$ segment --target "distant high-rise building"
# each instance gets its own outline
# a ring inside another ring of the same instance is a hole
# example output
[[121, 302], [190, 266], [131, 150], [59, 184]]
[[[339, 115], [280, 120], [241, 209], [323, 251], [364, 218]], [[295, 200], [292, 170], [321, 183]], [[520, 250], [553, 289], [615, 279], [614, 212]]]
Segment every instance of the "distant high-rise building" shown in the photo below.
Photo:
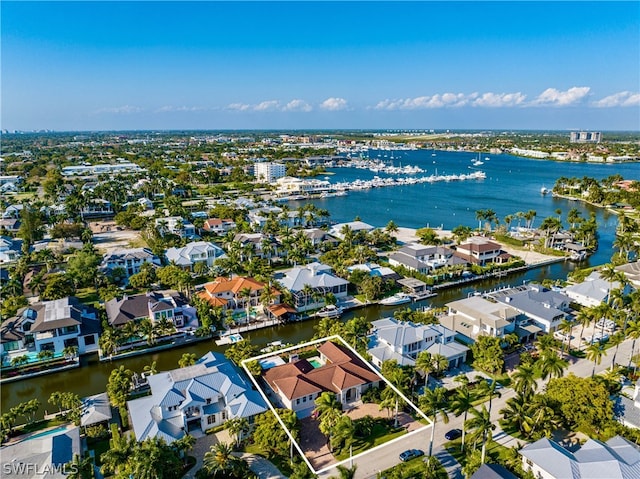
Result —
[[599, 143], [602, 137], [602, 133], [600, 132], [576, 131], [570, 133], [570, 143]]
[[271, 183], [280, 178], [284, 177], [286, 173], [286, 168], [284, 164], [268, 162], [264, 162], [262, 163], [256, 163], [254, 169], [254, 174], [257, 180], [261, 182]]

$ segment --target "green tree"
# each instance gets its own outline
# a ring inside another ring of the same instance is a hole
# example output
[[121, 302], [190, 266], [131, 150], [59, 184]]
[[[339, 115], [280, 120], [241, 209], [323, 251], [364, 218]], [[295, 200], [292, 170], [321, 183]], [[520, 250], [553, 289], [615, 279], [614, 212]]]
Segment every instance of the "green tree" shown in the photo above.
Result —
[[467, 385], [465, 384], [457, 388], [450, 405], [452, 411], [457, 417], [463, 414], [463, 423], [461, 443], [461, 450], [464, 450], [466, 435], [466, 424], [468, 413], [473, 407], [474, 397], [471, 393]]
[[47, 279], [45, 288], [41, 295], [41, 300], [52, 300], [64, 298], [73, 295], [75, 291], [75, 287], [71, 277], [68, 275], [63, 273], [51, 274]]
[[237, 457], [232, 454], [233, 450], [231, 446], [225, 443], [218, 443], [211, 446], [209, 451], [205, 453], [203, 460], [203, 467], [211, 474], [215, 477], [227, 477], [236, 476], [242, 468], [242, 464], [243, 460]]
[[238, 447], [243, 438], [250, 430], [250, 426], [247, 418], [242, 417], [238, 417], [227, 421], [226, 425], [228, 430], [230, 434], [234, 436], [236, 441], [236, 446]]
[[227, 349], [225, 353], [226, 356], [237, 364], [240, 365], [242, 361], [251, 357], [256, 354], [256, 348], [252, 345], [250, 341], [246, 339], [241, 340], [230, 345]]
[[490, 336], [478, 336], [471, 348], [474, 359], [473, 366], [476, 368], [491, 374], [496, 374], [502, 372], [504, 365], [504, 353], [501, 347], [501, 340], [498, 338]]
[[95, 477], [94, 472], [94, 467], [92, 458], [88, 455], [82, 458], [79, 454], [74, 454], [72, 460], [66, 464], [65, 471], [70, 471], [65, 475], [69, 479], [92, 479]]
[[119, 409], [123, 422], [126, 422], [127, 413], [126, 410], [126, 404], [131, 385], [131, 381], [133, 376], [132, 372], [121, 365], [120, 367], [112, 370], [109, 377], [107, 385], [107, 391], [111, 404]]
[[[289, 447], [289, 438], [283, 429], [275, 416], [270, 410], [257, 416], [254, 425], [254, 430], [252, 435], [254, 443], [268, 458], [274, 457], [276, 455], [287, 455]], [[298, 429], [298, 421], [295, 412], [285, 409], [278, 409], [278, 413], [291, 432], [296, 437]]]
[[420, 397], [419, 402], [420, 407], [425, 414], [430, 417], [433, 423], [431, 429], [431, 435], [429, 445], [429, 451], [428, 455], [431, 456], [433, 449], [433, 443], [436, 423], [439, 414], [445, 424], [449, 422], [449, 417], [445, 409], [448, 405], [448, 401], [446, 395], [446, 389], [442, 387], [438, 387], [433, 390], [427, 389], [425, 388], [424, 394]]
[[179, 360], [178, 363], [179, 368], [184, 368], [196, 364], [196, 354], [194, 353], [183, 353], [183, 354]]
[[489, 412], [485, 406], [483, 405], [481, 410], [473, 409], [470, 411], [473, 417], [467, 421], [465, 425], [470, 431], [470, 439], [475, 445], [479, 440], [482, 445], [481, 460], [481, 464], [484, 464], [486, 455], [486, 447], [488, 442], [492, 441], [492, 436], [491, 432], [495, 427], [492, 423]]

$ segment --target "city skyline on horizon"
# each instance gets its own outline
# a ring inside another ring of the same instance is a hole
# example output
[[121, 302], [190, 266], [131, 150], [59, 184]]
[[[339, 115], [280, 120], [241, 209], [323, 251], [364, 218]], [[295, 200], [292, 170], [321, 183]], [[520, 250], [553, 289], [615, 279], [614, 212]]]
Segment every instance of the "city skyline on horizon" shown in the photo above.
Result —
[[121, 2], [2, 2], [2, 129], [71, 131], [228, 130], [563, 130], [639, 131], [640, 127], [640, 4], [636, 2], [233, 2]]

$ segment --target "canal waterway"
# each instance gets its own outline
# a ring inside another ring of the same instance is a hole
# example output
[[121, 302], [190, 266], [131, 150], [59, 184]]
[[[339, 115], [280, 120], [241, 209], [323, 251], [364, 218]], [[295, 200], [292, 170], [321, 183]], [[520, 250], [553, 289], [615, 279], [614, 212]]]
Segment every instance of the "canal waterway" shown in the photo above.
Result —
[[[486, 172], [486, 180], [412, 185], [349, 192], [348, 196], [314, 200], [315, 204], [330, 211], [332, 220], [339, 222], [352, 221], [356, 216], [375, 226], [383, 226], [390, 220], [401, 226], [417, 228], [427, 225], [450, 229], [460, 224], [476, 226], [475, 210], [492, 208], [500, 218], [518, 211], [537, 210], [535, 225], [561, 208], [564, 219], [568, 210], [576, 206], [586, 218], [592, 210], [596, 213], [600, 236], [600, 247], [597, 253], [580, 266], [603, 264], [610, 260], [617, 220], [615, 215], [579, 202], [540, 195], [541, 186], [551, 188], [558, 177], [592, 177], [600, 179], [617, 173], [628, 179], [640, 180], [640, 167], [637, 163], [608, 165], [555, 162], [526, 159], [507, 155], [492, 155], [482, 154], [483, 165], [474, 167]], [[199, 357], [211, 350], [222, 352], [226, 346], [216, 346], [213, 339], [184, 347], [101, 364], [95, 356], [83, 358], [81, 368], [1, 385], [1, 412], [5, 411], [21, 402], [36, 398], [42, 402], [41, 412], [55, 408], [46, 402], [53, 391], [71, 391], [82, 397], [105, 391], [111, 369], [121, 365], [139, 373], [155, 360], [157, 370], [174, 369], [183, 353], [190, 352]], [[561, 262], [495, 279], [439, 291], [438, 296], [410, 305], [414, 308], [430, 305], [438, 306], [465, 297], [476, 289], [484, 290], [546, 279], [564, 279], [576, 265], [570, 262]], [[371, 158], [392, 161], [398, 166], [412, 164], [427, 170], [424, 175], [436, 174], [458, 174], [470, 171], [471, 162], [477, 155], [459, 152], [438, 152], [419, 151], [371, 152]], [[311, 319], [242, 334], [259, 348], [274, 340], [291, 343], [310, 339], [318, 320]], [[393, 315], [394, 308], [375, 305], [344, 314], [345, 320], [357, 315], [371, 320]], [[332, 170], [331, 182], [373, 178], [377, 174], [366, 170], [337, 168]], [[299, 202], [291, 202], [290, 207], [297, 207]], [[378, 172], [379, 177], [389, 176]]]

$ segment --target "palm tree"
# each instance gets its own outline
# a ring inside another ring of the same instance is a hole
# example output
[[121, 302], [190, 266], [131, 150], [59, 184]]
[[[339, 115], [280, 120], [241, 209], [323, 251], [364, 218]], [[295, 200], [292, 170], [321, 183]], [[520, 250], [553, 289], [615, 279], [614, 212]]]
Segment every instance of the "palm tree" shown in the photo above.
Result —
[[604, 349], [600, 343], [591, 343], [586, 349], [586, 358], [589, 360], [594, 362], [594, 365], [592, 373], [592, 378], [595, 374], [595, 370], [596, 366], [600, 364], [604, 353]]
[[492, 423], [489, 412], [484, 405], [483, 405], [481, 410], [471, 409], [471, 413], [474, 417], [468, 420], [465, 426], [470, 429], [471, 440], [475, 443], [480, 439], [482, 443], [481, 463], [484, 464], [485, 460], [487, 442], [492, 440], [491, 432], [495, 427]]
[[446, 389], [442, 387], [438, 387], [433, 390], [425, 389], [424, 393], [419, 400], [420, 408], [424, 411], [426, 415], [430, 417], [433, 423], [431, 430], [431, 434], [429, 446], [429, 456], [432, 456], [433, 443], [436, 423], [438, 414], [439, 414], [445, 424], [449, 422], [449, 418], [445, 408], [448, 404], [446, 396]]
[[203, 460], [203, 467], [210, 473], [214, 475], [219, 474], [223, 477], [228, 477], [236, 472], [241, 468], [242, 460], [237, 457], [232, 455], [233, 450], [231, 446], [225, 443], [218, 443], [211, 446], [209, 451], [205, 453]]
[[75, 359], [78, 355], [78, 346], [66, 346], [63, 350], [63, 355], [66, 359], [70, 360]]
[[[630, 368], [632, 359], [634, 357], [634, 353], [637, 339], [640, 338], [640, 321], [636, 320], [628, 322], [626, 332], [627, 337], [632, 338], [633, 340], [631, 349], [631, 353], [629, 359], [629, 363], [628, 365]], [[634, 371], [635, 373], [635, 366]]]
[[357, 465], [353, 465], [348, 468], [342, 465], [338, 465], [336, 468], [339, 474], [337, 477], [331, 475], [330, 479], [355, 479], [355, 473], [357, 469]]
[[353, 442], [355, 433], [355, 427], [351, 418], [348, 415], [344, 414], [339, 417], [332, 430], [331, 443], [332, 450], [341, 450], [351, 446]]
[[194, 353], [183, 353], [182, 357], [179, 359], [178, 364], [179, 368], [185, 368], [193, 365], [196, 364], [196, 354]]
[[428, 386], [428, 382], [429, 374], [434, 371], [434, 364], [432, 355], [426, 350], [419, 353], [415, 361], [415, 368], [424, 374], [425, 382], [425, 391]]
[[69, 463], [65, 465], [65, 471], [69, 471], [66, 475], [67, 478], [72, 479], [91, 479], [95, 477], [94, 472], [94, 466], [92, 458], [88, 455], [82, 458], [79, 454], [74, 454], [72, 459]]
[[143, 369], [143, 371], [149, 375], [153, 375], [157, 373], [156, 363], [155, 359], [150, 365], [145, 365]]
[[247, 418], [243, 417], [239, 417], [229, 420], [226, 424], [230, 434], [234, 436], [236, 440], [236, 447], [239, 447], [241, 441], [244, 435], [250, 431], [250, 426]]
[[324, 392], [316, 398], [314, 402], [316, 407], [313, 412], [316, 417], [321, 418], [323, 414], [330, 410], [340, 411], [342, 410], [342, 406], [341, 402], [337, 399], [336, 395], [330, 392]]
[[552, 351], [548, 351], [542, 355], [540, 362], [540, 369], [543, 380], [549, 377], [559, 377], [563, 376], [565, 370], [568, 366], [568, 362], [560, 357], [558, 354]]
[[[564, 318], [557, 328], [564, 334], [567, 339], [567, 349], [566, 353], [570, 355], [571, 335], [572, 330], [573, 326], [573, 323]], [[564, 340], [563, 342], [563, 350], [564, 348]]]
[[529, 411], [530, 398], [519, 392], [515, 397], [508, 399], [504, 408], [499, 411], [503, 416], [503, 426], [517, 428], [519, 432], [529, 435], [531, 429]]
[[582, 343], [583, 335], [585, 327], [592, 322], [594, 318], [592, 310], [589, 308], [583, 308], [579, 310], [576, 316], [576, 321], [581, 324], [581, 328], [579, 340], [579, 344]]
[[512, 378], [514, 381], [514, 390], [526, 397], [530, 397], [537, 388], [537, 385], [535, 377], [535, 371], [533, 365], [520, 364], [516, 371], [513, 374]]
[[624, 342], [625, 336], [623, 332], [619, 331], [612, 335], [609, 339], [609, 343], [611, 346], [615, 346], [615, 352], [612, 358], [611, 367], [612, 371], [615, 365], [615, 361], [618, 351], [620, 344]]
[[309, 284], [304, 284], [302, 289], [300, 292], [303, 294], [304, 298], [305, 306], [308, 306], [309, 302], [309, 301], [312, 297], [314, 292], [314, 288]]
[[464, 451], [466, 431], [465, 424], [467, 420], [468, 412], [473, 408], [474, 396], [470, 393], [469, 388], [465, 385], [463, 385], [455, 390], [456, 392], [451, 402], [450, 406], [452, 411], [456, 416], [464, 415], [463, 420], [463, 424], [461, 444], [461, 450]]

